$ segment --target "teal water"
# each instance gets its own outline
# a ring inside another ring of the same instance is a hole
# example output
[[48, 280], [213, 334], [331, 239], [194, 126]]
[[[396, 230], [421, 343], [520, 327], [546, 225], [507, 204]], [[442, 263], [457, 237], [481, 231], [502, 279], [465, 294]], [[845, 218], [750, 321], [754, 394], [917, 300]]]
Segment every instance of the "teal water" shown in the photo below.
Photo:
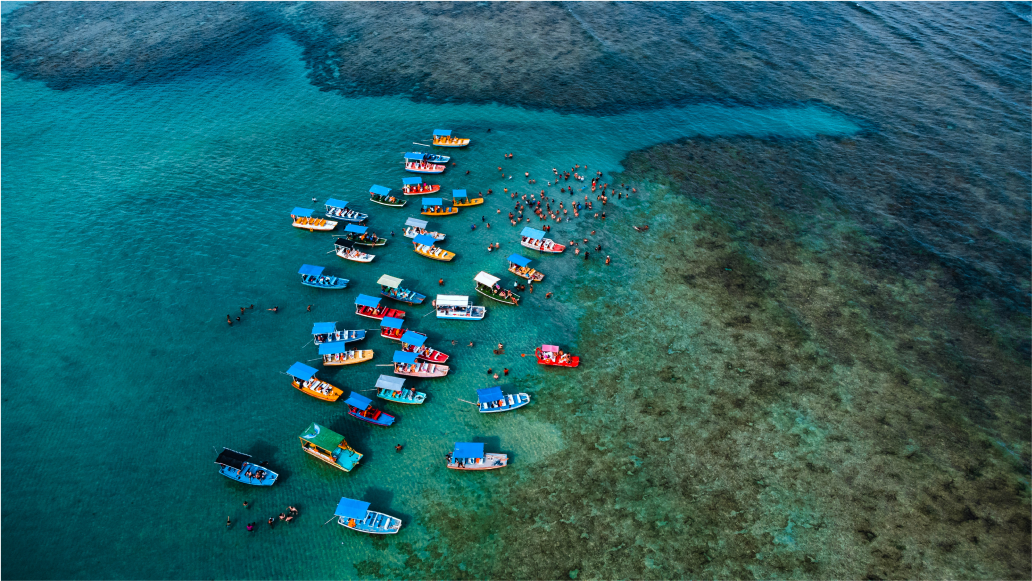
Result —
[[[742, 135], [784, 138], [851, 135], [860, 129], [850, 118], [820, 106], [754, 107], [703, 104], [589, 118], [490, 105], [428, 105], [396, 97], [346, 98], [311, 86], [297, 46], [278, 36], [272, 43], [221, 68], [199, 69], [173, 83], [101, 86], [58, 92], [3, 72], [3, 341], [4, 577], [89, 578], [315, 578], [356, 576], [352, 563], [370, 559], [403, 568], [404, 559], [392, 543], [426, 543], [419, 516], [427, 511], [427, 489], [462, 489], [472, 498], [489, 497], [495, 481], [532, 477], [535, 463], [565, 450], [560, 434], [535, 410], [562, 405], [538, 389], [528, 409], [498, 417], [482, 417], [456, 398], [472, 399], [475, 388], [496, 384], [485, 372], [508, 367], [511, 390], [542, 381], [543, 372], [521, 355], [545, 341], [572, 348], [582, 312], [577, 304], [579, 256], [531, 256], [548, 278], [520, 309], [490, 303], [483, 323], [438, 322], [425, 307], [407, 307], [409, 326], [430, 335], [430, 344], [452, 355], [453, 372], [445, 379], [409, 383], [432, 395], [424, 407], [383, 406], [400, 417], [396, 427], [381, 429], [351, 420], [341, 404], [325, 404], [295, 392], [281, 373], [292, 363], [318, 357], [307, 332], [315, 320], [373, 329], [372, 321], [353, 316], [356, 294], [377, 294], [376, 280], [383, 272], [403, 277], [418, 292], [472, 294], [472, 276], [483, 269], [510, 281], [504, 257], [519, 249], [518, 235], [503, 217], [513, 205], [501, 188], [527, 193], [545, 188], [552, 167], [615, 171], [627, 151], [680, 137]], [[435, 263], [413, 254], [399, 231], [416, 208], [392, 209], [368, 203], [368, 185], [401, 186], [400, 153], [426, 140], [434, 127], [450, 127], [475, 143], [453, 153], [457, 165], [432, 183], [475, 191], [495, 190], [484, 205], [430, 223], [450, 236], [443, 246], [459, 255], [452, 264]], [[289, 209], [333, 196], [371, 214], [370, 228], [379, 234], [398, 233], [371, 264], [359, 265], [330, 255], [332, 236], [290, 228]], [[406, 522], [401, 534], [390, 540], [371, 538], [325, 523], [341, 495], [365, 499]], [[313, 420], [339, 431], [366, 457], [353, 473], [341, 473], [301, 454], [296, 436]], [[248, 489], [216, 474], [213, 447], [228, 446], [269, 461], [283, 479], [269, 490]], [[440, 461], [454, 441], [479, 439], [514, 458], [511, 469], [482, 474], [450, 473]], [[370, 389], [395, 345], [374, 336], [362, 346], [376, 351], [375, 363], [319, 373], [344, 389]], [[320, 264], [352, 281], [347, 291], [332, 293], [302, 287], [295, 273], [302, 263]], [[553, 227], [552, 238], [564, 242], [602, 226], [583, 218]], [[300, 520], [268, 530], [263, 522], [291, 504], [302, 510]], [[609, 278], [615, 287], [631, 267], [617, 256]], [[227, 327], [223, 317], [251, 304], [241, 323]], [[549, 374], [544, 383], [577, 381], [574, 373]], [[621, 221], [620, 201], [608, 206], [610, 225]], [[500, 178], [529, 172], [540, 184]], [[263, 523], [254, 534], [243, 530], [249, 519]], [[508, 345], [504, 357], [491, 353], [496, 342]], [[502, 248], [489, 255], [486, 245], [497, 240]]]

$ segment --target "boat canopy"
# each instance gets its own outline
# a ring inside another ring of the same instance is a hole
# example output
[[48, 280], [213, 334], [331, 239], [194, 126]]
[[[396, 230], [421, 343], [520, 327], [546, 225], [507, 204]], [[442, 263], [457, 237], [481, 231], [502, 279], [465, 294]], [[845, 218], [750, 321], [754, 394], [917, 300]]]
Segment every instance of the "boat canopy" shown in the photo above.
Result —
[[363, 395], [353, 392], [351, 392], [344, 404], [364, 410], [370, 406], [371, 400]]
[[364, 234], [369, 229], [366, 227], [353, 224], [349, 223], [345, 228], [345, 231], [360, 234]]
[[376, 388], [392, 390], [393, 391], [399, 391], [402, 389], [405, 379], [386, 375], [380, 375], [375, 386]]
[[496, 386], [495, 387], [485, 388], [477, 390], [478, 398], [479, 403], [494, 402], [504, 399], [504, 395], [500, 387]]
[[287, 374], [303, 381], [307, 381], [313, 377], [317, 371], [317, 370], [300, 362], [297, 362], [288, 369]]
[[418, 185], [423, 183], [423, 179], [420, 177], [408, 177], [402, 179], [403, 185]]
[[453, 454], [453, 459], [465, 459], [469, 458], [480, 459], [484, 457], [484, 443], [456, 443]]
[[481, 271], [474, 278], [475, 281], [490, 287], [499, 282], [500, 279], [496, 277], [485, 272]]
[[342, 498], [339, 503], [334, 513], [335, 516], [357, 520], [361, 520], [366, 518], [370, 504], [367, 502], [355, 500], [347, 498]]
[[377, 195], [388, 195], [392, 189], [382, 186], [378, 185], [374, 185], [370, 187], [370, 192]]
[[240, 470], [245, 462], [248, 462], [251, 457], [247, 455], [225, 448], [224, 449], [215, 460], [215, 463]]
[[557, 352], [559, 351], [559, 347], [554, 345], [542, 345], [541, 350], [544, 352]]
[[403, 279], [384, 274], [386, 275], [381, 276], [377, 283], [384, 286], [397, 289], [401, 283]]
[[325, 205], [327, 207], [344, 208], [348, 205], [347, 201], [338, 200], [330, 198], [326, 200]]
[[313, 335], [326, 334], [332, 333], [336, 331], [336, 322], [319, 322], [313, 324], [312, 333]]
[[405, 226], [411, 226], [419, 228], [424, 228], [427, 226], [428, 222], [424, 220], [419, 219], [411, 217], [406, 220]]
[[412, 331], [406, 331], [401, 338], [401, 342], [418, 347], [420, 347], [424, 344], [426, 340], [426, 336], [416, 332]]
[[393, 329], [401, 329], [404, 322], [401, 318], [388, 317], [384, 317], [381, 323], [381, 327], [385, 327]]
[[354, 304], [370, 308], [378, 308], [381, 299], [362, 294], [359, 294]]
[[531, 260], [521, 255], [517, 254], [513, 254], [508, 257], [508, 261], [517, 265], [521, 267], [525, 267], [530, 264]]
[[340, 435], [327, 428], [313, 422], [299, 437], [318, 447], [332, 452], [335, 448], [344, 443], [344, 438]]
[[428, 246], [433, 246], [437, 240], [430, 235], [424, 234], [420, 234], [413, 239], [414, 243], [420, 244]]
[[435, 129], [433, 133], [434, 136], [450, 136], [451, 134], [451, 130], [439, 129]]
[[313, 213], [313, 210], [299, 207], [295, 207], [291, 212], [291, 216], [311, 217]]
[[343, 247], [349, 249], [354, 249], [354, 245], [352, 241], [347, 240], [343, 238], [338, 238], [335, 242], [335, 247]]
[[522, 230], [521, 235], [533, 239], [540, 240], [544, 238], [545, 234], [543, 231], [535, 229], [528, 227], [526, 227]]
[[424, 207], [428, 206], [432, 206], [443, 205], [443, 198], [428, 198], [424, 197], [422, 200], [422, 204]]
[[456, 307], [464, 307], [469, 306], [470, 300], [468, 296], [452, 295], [437, 295], [436, 304], [437, 307], [447, 306]]
[[417, 357], [415, 353], [406, 352], [402, 351], [395, 351], [392, 361], [395, 363], [408, 364], [413, 364], [417, 361]]
[[305, 264], [299, 269], [298, 273], [304, 275], [309, 275], [317, 277], [321, 275], [325, 268], [326, 267]]
[[320, 355], [331, 355], [344, 353], [354, 349], [348, 346], [345, 341], [337, 341], [333, 342], [320, 344], [318, 351]]
[[423, 160], [426, 154], [417, 152], [407, 152], [404, 156], [406, 160]]
[[467, 197], [467, 193], [465, 189], [454, 189], [453, 188], [452, 193], [453, 198], [457, 198], [461, 199]]

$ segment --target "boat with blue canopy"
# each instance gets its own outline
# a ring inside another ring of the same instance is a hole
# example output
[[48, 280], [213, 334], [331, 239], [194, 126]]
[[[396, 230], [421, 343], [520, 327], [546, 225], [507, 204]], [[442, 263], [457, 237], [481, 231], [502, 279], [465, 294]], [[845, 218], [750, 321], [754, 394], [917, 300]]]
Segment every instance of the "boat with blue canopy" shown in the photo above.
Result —
[[465, 189], [457, 189], [452, 191], [452, 202], [454, 207], [463, 207], [479, 205], [484, 203], [483, 197], [481, 196], [474, 198], [469, 197]]
[[339, 366], [356, 364], [372, 360], [374, 353], [372, 350], [357, 350], [350, 348], [343, 342], [336, 342], [334, 343], [325, 343], [319, 346], [318, 350], [323, 359], [323, 365], [332, 366]]
[[348, 224], [345, 228], [344, 239], [349, 241], [357, 245], [375, 247], [387, 245], [387, 239], [379, 236], [369, 231], [368, 227], [354, 224]]
[[371, 262], [376, 256], [365, 253], [355, 248], [355, 243], [343, 238], [337, 238], [334, 243], [334, 250], [335, 254], [344, 259], [364, 263]]
[[545, 232], [535, 229], [526, 226], [521, 233], [521, 245], [541, 252], [550, 253], [562, 253], [566, 246], [554, 243], [551, 239], [545, 238]]
[[433, 303], [436, 310], [437, 318], [442, 319], [469, 320], [482, 320], [486, 314], [486, 307], [473, 305], [472, 301], [468, 296], [452, 295], [438, 295], [436, 300]]
[[325, 204], [326, 210], [326, 217], [335, 218], [345, 222], [357, 223], [361, 223], [368, 219], [368, 215], [363, 213], [358, 212], [348, 207], [348, 202], [331, 198], [326, 200]]
[[394, 355], [392, 360], [394, 364], [394, 374], [412, 377], [427, 378], [443, 377], [446, 376], [449, 370], [448, 366], [425, 362], [419, 362], [415, 353], [400, 351], [395, 351]]
[[490, 453], [484, 453], [484, 443], [456, 443], [453, 452], [446, 455], [448, 468], [459, 470], [488, 470], [501, 468], [507, 466], [508, 459], [506, 454]]
[[460, 148], [469, 145], [471, 139], [465, 138], [457, 138], [452, 136], [452, 131], [444, 129], [435, 129], [433, 133], [433, 146]]
[[443, 198], [421, 198], [422, 205], [421, 214], [431, 216], [448, 216], [455, 215], [459, 212], [458, 208], [451, 206], [444, 206]]
[[419, 254], [432, 259], [440, 261], [450, 261], [456, 257], [454, 253], [435, 247], [436, 240], [432, 237], [424, 234], [420, 234], [413, 239], [414, 251]]
[[402, 351], [408, 352], [416, 354], [418, 359], [433, 363], [446, 363], [450, 356], [425, 345], [426, 335], [413, 331], [406, 331], [401, 337]]
[[443, 241], [447, 235], [441, 233], [428, 231], [425, 229], [429, 222], [411, 217], [406, 220], [406, 227], [404, 234], [406, 237], [413, 238], [420, 235], [429, 235], [437, 241]]
[[394, 423], [395, 417], [371, 406], [371, 400], [365, 396], [352, 391], [345, 403], [348, 407], [348, 414], [356, 418], [379, 426], [388, 427]]
[[410, 405], [418, 405], [423, 403], [428, 395], [422, 392], [418, 392], [413, 388], [405, 389], [404, 386], [405, 379], [386, 375], [380, 375], [376, 383], [376, 387], [377, 397], [393, 402]]
[[475, 289], [477, 292], [491, 299], [505, 304], [514, 305], [518, 305], [521, 298], [519, 295], [507, 289], [501, 287], [499, 284], [500, 279], [482, 271], [473, 278], [476, 284]]
[[295, 207], [291, 212], [292, 224], [294, 227], [311, 231], [328, 231], [333, 230], [338, 223], [321, 218], [312, 218], [313, 210], [299, 207]]
[[303, 393], [324, 401], [334, 402], [343, 394], [342, 390], [330, 384], [315, 377], [317, 370], [301, 362], [296, 362], [287, 370], [286, 374], [291, 377], [293, 386]]
[[362, 340], [366, 337], [366, 330], [337, 330], [336, 326], [336, 322], [319, 322], [313, 324], [312, 332], [314, 339], [314, 344], [319, 345], [326, 343], [342, 342], [345, 343]]
[[360, 316], [380, 320], [386, 317], [404, 318], [406, 314], [404, 311], [393, 309], [381, 304], [381, 299], [362, 294], [359, 294], [355, 301], [356, 307], [356, 314]]
[[381, 513], [369, 510], [370, 503], [342, 497], [334, 513], [340, 525], [356, 531], [371, 534], [397, 534], [403, 524], [400, 519]]
[[529, 267], [531, 260], [521, 255], [514, 253], [508, 257], [509, 266], [508, 270], [517, 276], [521, 277], [533, 282], [539, 282], [543, 280], [544, 274]]
[[477, 389], [478, 399], [478, 405], [480, 413], [493, 413], [510, 411], [529, 404], [530, 398], [528, 393], [508, 394], [503, 393], [499, 386]]
[[411, 290], [407, 289], [401, 287], [402, 279], [384, 274], [377, 282], [381, 285], [381, 294], [386, 297], [403, 302], [414, 305], [422, 304], [425, 300], [426, 296]]
[[402, 193], [406, 195], [422, 195], [435, 193], [441, 190], [441, 185], [426, 184], [421, 177], [409, 177], [402, 180], [403, 184]]
[[446, 166], [442, 164], [437, 164], [428, 160], [429, 154], [417, 153], [410, 152], [404, 155], [405, 170], [413, 173], [432, 174], [439, 174], [445, 172]]
[[363, 455], [349, 446], [344, 437], [323, 426], [313, 422], [299, 437], [304, 451], [324, 462], [344, 471], [350, 471], [358, 464]]
[[393, 340], [399, 340], [405, 331], [401, 328], [404, 323], [402, 319], [390, 317], [384, 317], [381, 321], [381, 337]]
[[251, 456], [224, 447], [214, 462], [221, 466], [219, 473], [235, 481], [256, 486], [272, 486], [276, 481], [278, 474], [261, 465], [254, 464], [251, 460]]
[[350, 280], [331, 276], [323, 274], [325, 267], [305, 264], [300, 268], [298, 272], [301, 276], [301, 281], [304, 285], [318, 288], [336, 290], [345, 289]]
[[370, 189], [370, 201], [382, 205], [393, 207], [402, 207], [407, 204], [407, 200], [400, 199], [391, 194], [391, 189], [380, 185], [373, 185]]

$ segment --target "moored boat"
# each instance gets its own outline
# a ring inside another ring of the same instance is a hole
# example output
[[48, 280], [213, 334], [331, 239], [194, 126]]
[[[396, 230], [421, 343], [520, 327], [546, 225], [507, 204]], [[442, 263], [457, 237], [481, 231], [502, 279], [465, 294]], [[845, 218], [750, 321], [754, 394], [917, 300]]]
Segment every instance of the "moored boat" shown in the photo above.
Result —
[[521, 277], [533, 282], [539, 282], [543, 280], [544, 274], [529, 267], [531, 260], [518, 254], [513, 254], [508, 257], [509, 266], [508, 270], [517, 276]]
[[392, 207], [402, 207], [407, 204], [407, 200], [397, 198], [390, 193], [391, 189], [383, 186], [373, 185], [370, 189], [370, 201], [382, 205]]
[[500, 279], [482, 271], [473, 278], [476, 284], [475, 290], [479, 293], [493, 300], [506, 304], [515, 305], [519, 305], [520, 296], [506, 289], [504, 289], [498, 284]]
[[530, 395], [525, 393], [511, 394], [504, 394], [499, 386], [489, 388], [477, 389], [479, 413], [493, 413], [509, 411], [519, 408], [528, 404], [530, 400]]
[[430, 162], [425, 159], [426, 155], [417, 153], [405, 153], [405, 170], [413, 173], [434, 174], [439, 174], [445, 172], [446, 166], [441, 164], [437, 164]]
[[291, 211], [292, 223], [294, 227], [311, 231], [328, 231], [333, 230], [336, 226], [338, 222], [328, 220], [321, 218], [312, 218], [313, 210], [297, 207]]
[[335, 253], [341, 258], [357, 262], [367, 263], [372, 261], [376, 256], [365, 253], [355, 248], [355, 243], [343, 238], [337, 238], [334, 244]]
[[465, 189], [453, 190], [452, 193], [453, 198], [452, 201], [453, 206], [458, 207], [465, 207], [479, 205], [484, 203], [484, 200], [482, 196], [474, 198], [469, 197]]
[[508, 459], [506, 454], [490, 453], [484, 453], [484, 443], [456, 443], [453, 452], [446, 455], [448, 468], [459, 470], [488, 470], [501, 468], [507, 466]]
[[363, 421], [384, 427], [388, 427], [394, 423], [396, 418], [393, 416], [371, 406], [371, 400], [365, 396], [355, 392], [351, 392], [348, 399], [344, 402], [348, 407], [348, 414]]
[[405, 331], [401, 326], [405, 323], [402, 319], [390, 317], [384, 317], [381, 321], [381, 326], [380, 333], [381, 337], [392, 340], [399, 340]]
[[327, 428], [313, 422], [299, 437], [302, 443], [302, 447], [305, 452], [322, 461], [344, 471], [350, 471], [358, 464], [363, 455], [349, 446], [344, 437]]
[[346, 288], [350, 280], [326, 275], [322, 275], [326, 267], [304, 264], [297, 273], [301, 275], [301, 281], [303, 285], [325, 289], [338, 290]]
[[405, 379], [381, 374], [375, 386], [377, 397], [396, 403], [411, 405], [418, 405], [424, 403], [428, 394], [421, 392], [417, 392], [414, 388], [404, 389], [404, 385]]
[[334, 343], [325, 343], [319, 346], [318, 352], [323, 358], [323, 365], [332, 366], [339, 366], [355, 364], [373, 360], [374, 351], [370, 350], [360, 350], [350, 349], [344, 342], [336, 342]]
[[411, 217], [406, 220], [406, 227], [404, 234], [406, 237], [413, 238], [420, 235], [429, 235], [437, 241], [443, 241], [446, 237], [446, 235], [442, 233], [428, 231], [425, 229], [428, 223], [427, 221]]
[[564, 251], [565, 246], [556, 243], [550, 239], [546, 238], [543, 231], [535, 229], [526, 226], [521, 233], [521, 245], [541, 252], [550, 253], [560, 253]]
[[433, 133], [433, 145], [439, 147], [447, 147], [460, 148], [469, 145], [471, 139], [465, 138], [456, 138], [451, 135], [452, 134], [451, 130], [439, 129], [435, 129]]
[[387, 239], [376, 235], [376, 234], [368, 231], [368, 227], [354, 224], [348, 224], [345, 228], [345, 234], [343, 238], [357, 245], [375, 247], [387, 245]]
[[421, 177], [409, 177], [402, 180], [403, 184], [402, 193], [406, 195], [423, 195], [435, 193], [441, 190], [441, 185], [429, 184], [425, 183]]
[[319, 322], [313, 324], [312, 332], [314, 339], [314, 345], [320, 345], [326, 343], [342, 342], [344, 343], [362, 340], [366, 335], [366, 330], [336, 330], [336, 322]]
[[400, 339], [402, 346], [402, 351], [411, 353], [415, 353], [418, 359], [432, 363], [442, 364], [447, 362], [450, 356], [426, 346], [425, 347], [426, 335], [413, 331], [406, 331]]
[[454, 253], [435, 247], [434, 245], [436, 241], [432, 236], [422, 234], [415, 237], [413, 241], [415, 252], [429, 258], [440, 261], [450, 261], [455, 257]]
[[214, 462], [221, 466], [219, 473], [233, 480], [246, 484], [258, 486], [272, 486], [278, 478], [278, 474], [263, 466], [254, 464], [251, 460], [251, 456], [224, 447]]
[[436, 300], [433, 303], [436, 310], [436, 316], [440, 319], [471, 320], [482, 320], [486, 313], [486, 307], [473, 305], [472, 301], [468, 296], [452, 295], [438, 295]]
[[[451, 160], [450, 156], [443, 155], [425, 152], [408, 152], [406, 155], [406, 159], [414, 159], [418, 156], [423, 161], [428, 163], [445, 164]], [[414, 156], [411, 158], [407, 157], [409, 156]]]
[[406, 314], [404, 311], [393, 309], [381, 304], [381, 299], [362, 294], [359, 294], [355, 301], [356, 307], [356, 314], [365, 317], [380, 320], [386, 317], [404, 318]]
[[337, 400], [343, 393], [341, 389], [315, 377], [317, 370], [301, 362], [297, 362], [290, 367], [286, 373], [291, 377], [293, 386], [301, 392], [321, 400], [333, 402]]
[[421, 214], [431, 216], [450, 216], [455, 215], [459, 212], [458, 208], [451, 206], [444, 206], [443, 199], [441, 198], [422, 198], [421, 201], [422, 205]]
[[361, 223], [368, 219], [368, 215], [347, 207], [349, 202], [330, 198], [325, 202], [326, 212], [326, 217], [335, 218], [342, 221], [354, 223]]
[[425, 295], [400, 287], [402, 279], [384, 274], [377, 282], [381, 285], [381, 294], [386, 297], [403, 302], [414, 305], [422, 304], [426, 299]]
[[448, 366], [417, 361], [417, 355], [413, 353], [401, 351], [395, 351], [394, 355], [392, 360], [394, 364], [394, 374], [412, 377], [427, 378], [443, 377], [447, 375], [449, 368]]
[[342, 497], [334, 513], [340, 525], [356, 531], [371, 534], [396, 534], [400, 530], [402, 523], [400, 519], [381, 513], [369, 510], [370, 503]]
[[579, 366], [579, 357], [564, 353], [556, 345], [543, 345], [535, 349], [535, 355], [539, 364], [550, 366], [565, 367], [571, 368]]

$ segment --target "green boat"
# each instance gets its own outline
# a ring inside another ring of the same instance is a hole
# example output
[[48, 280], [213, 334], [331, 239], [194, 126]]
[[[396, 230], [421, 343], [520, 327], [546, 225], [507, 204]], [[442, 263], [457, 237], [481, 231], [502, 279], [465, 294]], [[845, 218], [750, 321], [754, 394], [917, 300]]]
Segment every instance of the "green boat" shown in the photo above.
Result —
[[383, 186], [373, 185], [370, 190], [370, 201], [382, 205], [393, 207], [402, 207], [406, 205], [408, 201], [396, 198], [396, 197], [390, 194], [391, 190]]
[[405, 379], [381, 374], [376, 384], [377, 397], [396, 403], [412, 405], [418, 405], [424, 403], [427, 394], [410, 389], [406, 390], [403, 387]]
[[349, 446], [344, 437], [327, 428], [313, 422], [299, 437], [304, 451], [326, 463], [345, 471], [350, 471], [358, 464], [363, 455]]
[[476, 283], [476, 291], [481, 294], [496, 301], [506, 304], [519, 306], [520, 296], [510, 291], [503, 289], [498, 285], [499, 279], [485, 272], [481, 271], [474, 279]]
[[359, 245], [375, 247], [386, 245], [387, 239], [380, 237], [373, 233], [368, 232], [368, 228], [364, 226], [360, 226], [352, 224], [348, 224], [345, 229], [344, 239]]

